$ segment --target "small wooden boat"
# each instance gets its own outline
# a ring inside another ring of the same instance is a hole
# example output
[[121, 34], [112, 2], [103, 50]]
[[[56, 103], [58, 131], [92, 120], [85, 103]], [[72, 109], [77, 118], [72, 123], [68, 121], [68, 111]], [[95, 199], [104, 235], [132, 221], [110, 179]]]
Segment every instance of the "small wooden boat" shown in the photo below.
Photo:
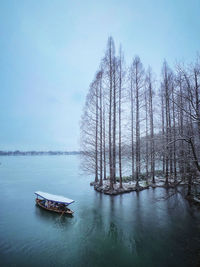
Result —
[[68, 208], [68, 204], [69, 205], [75, 201], [62, 196], [50, 194], [45, 192], [37, 191], [35, 193], [36, 197], [37, 196], [36, 200], [36, 204], [42, 208], [46, 210], [58, 213], [62, 215], [64, 214], [73, 215], [74, 212], [70, 209]]

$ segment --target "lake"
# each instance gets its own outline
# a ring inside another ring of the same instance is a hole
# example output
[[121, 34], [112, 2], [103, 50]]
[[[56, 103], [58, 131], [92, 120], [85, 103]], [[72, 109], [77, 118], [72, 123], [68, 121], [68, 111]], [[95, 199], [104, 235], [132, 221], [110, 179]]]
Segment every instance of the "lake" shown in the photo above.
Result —
[[[167, 192], [161, 188], [145, 190], [137, 194], [136, 192], [112, 197], [98, 193], [89, 185], [91, 177], [81, 174], [79, 167], [79, 156], [6, 156], [0, 158], [0, 266], [90, 266], [94, 267], [99, 266], [142, 266], [154, 267], [177, 266], [198, 266], [200, 254], [200, 210], [194, 207], [189, 207], [188, 203], [177, 196], [164, 201], [158, 199]], [[73, 217], [66, 217], [48, 212], [36, 206], [34, 192], [38, 190], [63, 195], [76, 201], [70, 207], [75, 212]]]

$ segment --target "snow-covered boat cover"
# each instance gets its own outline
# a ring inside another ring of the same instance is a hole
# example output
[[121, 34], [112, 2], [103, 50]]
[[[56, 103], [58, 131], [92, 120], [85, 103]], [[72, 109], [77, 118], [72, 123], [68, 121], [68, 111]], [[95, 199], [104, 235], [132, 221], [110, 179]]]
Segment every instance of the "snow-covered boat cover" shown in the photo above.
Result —
[[35, 194], [41, 197], [50, 201], [54, 201], [55, 202], [68, 204], [68, 205], [74, 202], [74, 200], [70, 199], [67, 198], [62, 196], [50, 194], [45, 192], [37, 191], [36, 190]]

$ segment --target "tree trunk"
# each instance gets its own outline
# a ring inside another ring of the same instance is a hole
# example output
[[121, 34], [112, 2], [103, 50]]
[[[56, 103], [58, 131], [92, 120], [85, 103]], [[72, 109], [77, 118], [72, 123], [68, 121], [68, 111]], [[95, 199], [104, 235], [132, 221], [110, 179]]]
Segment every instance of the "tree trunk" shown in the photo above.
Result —
[[122, 59], [121, 48], [120, 46], [120, 50], [119, 67], [119, 176], [120, 188], [122, 188], [122, 162], [121, 158], [122, 160], [121, 149], [121, 99], [122, 83]]
[[102, 116], [102, 72], [100, 72], [100, 78], [99, 76], [100, 82], [100, 186], [102, 186], [103, 182], [103, 150], [102, 143], [103, 135], [103, 131], [102, 127], [103, 129]]
[[155, 183], [155, 152], [154, 135], [154, 128], [153, 111], [153, 98], [152, 87], [151, 76], [151, 72], [149, 72], [149, 105], [150, 123], [150, 133], [151, 139], [150, 143], [151, 159], [151, 171], [152, 183]]
[[105, 102], [103, 105], [103, 151], [104, 167], [104, 180], [106, 180], [106, 128], [105, 123], [106, 125], [105, 120]]
[[134, 125], [134, 103], [133, 92], [132, 77], [131, 78], [131, 161], [132, 165], [131, 163], [132, 169], [132, 179], [134, 179], [134, 129], [133, 131], [134, 127], [133, 129]]
[[146, 180], [148, 184], [149, 172], [149, 141], [148, 126], [148, 107], [147, 94], [147, 90], [145, 93], [145, 124], [146, 132], [145, 130], [146, 134], [145, 142], [146, 148], [146, 155], [145, 159], [146, 163], [145, 166], [146, 164], [145, 168], [146, 166]]
[[138, 80], [138, 76], [137, 78], [138, 73], [137, 72], [138, 72], [137, 67], [138, 69], [138, 63], [136, 62], [135, 70], [136, 72], [135, 79], [135, 83], [136, 87], [135, 86], [136, 92], [136, 186], [139, 186], [139, 181], [140, 163], [140, 136], [139, 113], [139, 95]]
[[96, 85], [96, 130], [95, 145], [95, 181], [97, 184], [98, 180], [98, 107], [99, 109], [98, 104], [98, 85]]
[[169, 91], [168, 84], [168, 79], [167, 66], [165, 62], [164, 64], [164, 77], [165, 95], [165, 110], [166, 128], [166, 132], [165, 141], [166, 139], [165, 148], [165, 153], [166, 163], [165, 180], [165, 184], [168, 185], [169, 171], [169, 148], [168, 144], [169, 140], [169, 109], [168, 111], [169, 105], [169, 94], [168, 89]]
[[[176, 126], [175, 111], [174, 96], [174, 84], [172, 87], [172, 102], [173, 100], [172, 108], [173, 124], [173, 138], [175, 141], [176, 137]], [[174, 142], [173, 145], [173, 156], [174, 172], [174, 182], [178, 181], [177, 180], [177, 173], [176, 158], [176, 142]]]
[[110, 176], [110, 189], [113, 189], [113, 168], [112, 151], [112, 97], [113, 97], [112, 93], [113, 89], [112, 86], [113, 78], [112, 71], [113, 73], [112, 66], [112, 43], [111, 45], [112, 40], [110, 38], [109, 41], [109, 76], [110, 83], [109, 92], [109, 158]]
[[162, 111], [161, 109], [162, 117], [162, 145], [163, 143], [162, 148], [162, 166], [163, 176], [165, 173], [165, 123], [164, 108], [164, 98], [162, 93], [161, 96], [161, 107]]
[[113, 161], [113, 181], [116, 185], [116, 60], [114, 57], [113, 76], [114, 83], [113, 86], [113, 157], [112, 155]]

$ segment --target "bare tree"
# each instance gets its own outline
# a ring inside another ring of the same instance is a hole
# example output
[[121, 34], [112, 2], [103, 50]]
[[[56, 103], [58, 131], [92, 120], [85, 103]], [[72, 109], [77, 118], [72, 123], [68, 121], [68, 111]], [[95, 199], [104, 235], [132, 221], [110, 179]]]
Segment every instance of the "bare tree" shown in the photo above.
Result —
[[[180, 184], [180, 179], [186, 181], [188, 185], [188, 194], [191, 193], [194, 177], [199, 175], [200, 169], [200, 65], [198, 56], [195, 63], [186, 66], [182, 65], [178, 65], [175, 73], [170, 69], [166, 61], [163, 62], [160, 92], [161, 111], [159, 115], [156, 106], [156, 89], [151, 68], [145, 73], [143, 66], [138, 55], [134, 58], [127, 74], [124, 70], [124, 61], [121, 47], [119, 51], [119, 57], [115, 56], [115, 46], [112, 37], [109, 37], [105, 54], [101, 62], [100, 68], [97, 72], [88, 92], [81, 122], [81, 135], [82, 169], [94, 175], [95, 186], [102, 186], [108, 175], [109, 179], [109, 188], [112, 192], [116, 188], [115, 183], [119, 172], [119, 188], [123, 187], [123, 175], [127, 170], [130, 171], [124, 159], [131, 159], [131, 177], [136, 180], [136, 189], [140, 190], [139, 180], [141, 176], [141, 172], [146, 168], [146, 178], [150, 177], [152, 183], [155, 183], [155, 174], [157, 166], [162, 162], [163, 175], [165, 175], [165, 183], [168, 187], [172, 181], [171, 177], [176, 185]], [[155, 126], [155, 118], [161, 118], [157, 129]], [[126, 106], [122, 103], [126, 95]], [[130, 120], [126, 117], [130, 113]]]
[[98, 83], [96, 79], [91, 83], [89, 91], [86, 98], [86, 102], [85, 104], [84, 111], [81, 122], [81, 140], [82, 162], [82, 169], [87, 172], [90, 173], [94, 173], [95, 175], [95, 181], [97, 184], [98, 180], [98, 118], [98, 111], [99, 107], [98, 106]]
[[[175, 112], [174, 93], [174, 83], [173, 81], [172, 88], [172, 108], [173, 124], [173, 139], [176, 140], [176, 119]], [[174, 173], [174, 182], [176, 182], [177, 178], [177, 166], [176, 161], [177, 163], [176, 156], [176, 142], [174, 142], [173, 145], [173, 157]]]
[[[99, 106], [100, 112], [100, 119], [99, 117], [100, 123], [100, 131], [99, 135], [100, 134], [99, 138], [100, 142], [100, 183], [99, 183], [101, 187], [103, 183], [103, 112], [102, 108], [103, 110], [102, 103], [102, 72], [101, 70], [98, 74], [97, 79], [98, 77], [99, 85], [99, 94], [100, 104], [99, 102], [100, 108]], [[97, 115], [98, 117], [98, 114]]]
[[148, 123], [149, 125], [148, 120], [149, 122], [148, 117], [149, 107], [148, 96], [148, 92], [146, 89], [145, 94], [145, 149], [146, 147], [145, 155], [146, 153], [145, 158], [145, 162], [146, 174], [146, 178], [148, 184], [149, 172], [149, 130]]
[[155, 154], [154, 129], [154, 122], [153, 105], [153, 92], [152, 83], [153, 85], [152, 78], [152, 72], [150, 68], [149, 67], [147, 74], [147, 78], [146, 78], [148, 90], [149, 100], [149, 108], [150, 126], [150, 155], [151, 169], [151, 173], [152, 183], [155, 183]]
[[121, 111], [122, 113], [121, 109], [122, 95], [122, 87], [123, 71], [122, 67], [123, 63], [123, 58], [121, 46], [120, 45], [119, 58], [119, 102], [118, 109], [119, 119], [118, 117], [119, 123], [119, 176], [120, 188], [122, 188], [122, 150], [121, 145], [122, 145], [121, 128]]
[[169, 175], [169, 158], [170, 152], [168, 142], [169, 144], [170, 136], [170, 118], [169, 103], [170, 85], [170, 71], [166, 61], [165, 60], [163, 64], [162, 75], [163, 75], [162, 86], [164, 91], [165, 109], [165, 123], [166, 121], [165, 128], [165, 168], [165, 184], [168, 185]]
[[135, 94], [136, 110], [136, 187], [140, 186], [139, 185], [139, 177], [141, 164], [140, 159], [140, 108], [141, 102], [142, 90], [144, 87], [144, 70], [141, 62], [139, 57], [137, 55], [133, 60], [131, 67], [131, 73], [133, 84], [132, 83], [134, 90]]
[[135, 165], [134, 166], [135, 160], [134, 141], [134, 120], [135, 106], [134, 91], [133, 82], [133, 78], [132, 71], [133, 73], [132, 66], [131, 65], [130, 72], [130, 94], [131, 110], [131, 165], [132, 175], [132, 179], [134, 179]]

